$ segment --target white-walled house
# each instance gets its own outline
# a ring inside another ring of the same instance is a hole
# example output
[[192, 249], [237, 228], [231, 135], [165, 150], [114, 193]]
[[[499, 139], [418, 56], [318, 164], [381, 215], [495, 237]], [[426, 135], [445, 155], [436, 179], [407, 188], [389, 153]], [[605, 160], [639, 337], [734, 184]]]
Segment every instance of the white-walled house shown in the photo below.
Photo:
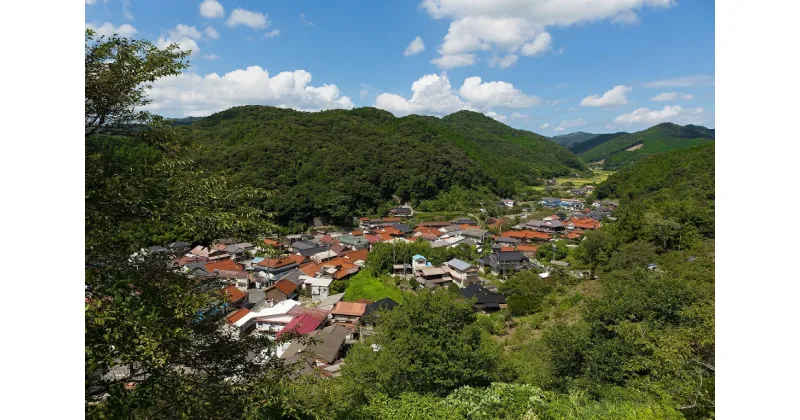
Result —
[[467, 285], [478, 283], [478, 268], [464, 261], [455, 258], [446, 262], [443, 266], [449, 273], [454, 282], [462, 288], [469, 286]]
[[300, 276], [300, 280], [302, 280], [303, 286], [303, 295], [311, 298], [312, 302], [320, 302], [324, 300], [329, 296], [330, 285], [334, 279], [327, 277], [320, 278], [307, 276]]
[[429, 266], [427, 260], [424, 256], [417, 254], [412, 257], [412, 268], [415, 272], [419, 270], [421, 270]]

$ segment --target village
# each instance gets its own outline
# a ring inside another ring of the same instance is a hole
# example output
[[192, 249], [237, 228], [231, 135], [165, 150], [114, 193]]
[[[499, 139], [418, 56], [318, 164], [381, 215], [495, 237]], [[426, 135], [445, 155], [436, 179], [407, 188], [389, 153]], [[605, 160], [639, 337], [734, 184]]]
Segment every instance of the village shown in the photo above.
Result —
[[[536, 270], [541, 277], [547, 277], [552, 270], [564, 270], [571, 275], [581, 277], [589, 274], [583, 270], [571, 270], [567, 261], [537, 257], [539, 249], [552, 247], [554, 257], [557, 242], [563, 242], [575, 248], [586, 232], [600, 228], [605, 220], [612, 220], [619, 201], [545, 197], [534, 204], [537, 214], [548, 214], [540, 219], [531, 215], [532, 208], [522, 208], [513, 200], [502, 199], [495, 204], [513, 215], [480, 218], [470, 215], [447, 221], [416, 221], [414, 209], [405, 205], [394, 208], [384, 217], [354, 217], [352, 230], [324, 228], [280, 237], [262, 237], [257, 244], [220, 238], [205, 246], [178, 242], [148, 248], [142, 253], [167, 257], [172, 267], [194, 278], [211, 281], [221, 287], [220, 301], [226, 313], [224, 329], [236, 338], [260, 333], [281, 343], [264, 357], [277, 357], [300, 366], [299, 375], [337, 376], [349, 346], [368, 337], [380, 319], [380, 313], [402, 304], [387, 296], [377, 299], [344, 300], [345, 293], [332, 290], [333, 283], [350, 279], [366, 268], [370, 252], [379, 244], [428, 243], [432, 251], [441, 248], [469, 247], [479, 257], [472, 261], [453, 258], [435, 266], [426, 255], [415, 254], [409, 260], [395, 260], [386, 274], [414, 288], [456, 288], [463, 299], [472, 300], [475, 312], [487, 314], [507, 309], [506, 297], [497, 291], [497, 283], [520, 270]], [[314, 338], [311, 345], [300, 339], [278, 340], [286, 333]], [[590, 185], [572, 195], [590, 195], [594, 187]]]

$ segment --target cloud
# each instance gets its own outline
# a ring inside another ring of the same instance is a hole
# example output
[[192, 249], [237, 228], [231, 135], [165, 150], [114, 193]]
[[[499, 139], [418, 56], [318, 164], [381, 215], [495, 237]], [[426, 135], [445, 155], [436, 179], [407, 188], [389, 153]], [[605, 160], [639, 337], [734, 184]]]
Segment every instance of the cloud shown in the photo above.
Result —
[[550, 127], [550, 124], [548, 123], [544, 123], [538, 128], [545, 129]]
[[542, 100], [535, 96], [525, 94], [516, 88], [510, 83], [501, 81], [483, 82], [480, 77], [474, 76], [465, 79], [463, 84], [459, 90], [460, 96], [477, 108], [486, 108], [495, 106], [511, 108], [523, 108], [538, 105]]
[[[85, 4], [88, 6], [91, 6], [97, 3], [97, 0], [85, 0]], [[107, 2], [107, 0], [102, 0], [105, 2]]]
[[505, 53], [527, 56], [539, 55], [551, 49], [552, 37], [546, 29], [551, 26], [568, 26], [581, 23], [603, 20], [611, 20], [615, 22], [631, 23], [637, 19], [635, 12], [644, 7], [669, 7], [675, 4], [675, 0], [615, 0], [593, 1], [571, 0], [497, 0], [490, 2], [471, 0], [423, 0], [421, 6], [433, 19], [450, 19], [449, 30], [438, 49], [442, 63], [452, 63], [452, 59], [443, 58], [486, 51], [497, 50]]
[[208, 18], [220, 18], [224, 17], [224, 9], [221, 3], [215, 0], [205, 0], [199, 5], [199, 9], [201, 16]]
[[108, 37], [115, 33], [122, 37], [129, 37], [138, 32], [132, 25], [128, 24], [123, 24], [116, 27], [110, 22], [106, 22], [99, 26], [95, 23], [86, 23], [85, 26], [86, 29], [90, 29], [96, 32], [97, 36], [104, 36]]
[[490, 111], [485, 113], [485, 115], [498, 121], [501, 122], [505, 123], [507, 119], [507, 117], [503, 115], [497, 113], [493, 111]]
[[421, 37], [417, 36], [414, 40], [412, 40], [405, 50], [403, 55], [408, 56], [415, 55], [421, 52], [425, 49], [424, 43]]
[[264, 34], [263, 38], [271, 38], [277, 36], [279, 36], [281, 32], [280, 29], [275, 29], [271, 31]]
[[240, 8], [236, 8], [230, 14], [226, 22], [227, 25], [233, 27], [240, 25], [248, 26], [253, 29], [262, 29], [267, 27], [269, 23], [267, 15], [257, 12], [255, 12]]
[[711, 86], [715, 84], [714, 76], [710, 75], [694, 75], [696, 76], [681, 77], [670, 79], [660, 80], [643, 83], [642, 86], [650, 88], [681, 87]]
[[370, 96], [374, 95], [375, 89], [373, 86], [362, 83], [360, 86], [359, 96], [361, 99], [365, 99]]
[[432, 59], [430, 63], [437, 65], [441, 69], [450, 69], [458, 67], [469, 66], [475, 63], [476, 59], [475, 54], [461, 54], [457, 55], [445, 55]]
[[178, 24], [176, 27], [167, 31], [167, 36], [161, 36], [157, 39], [156, 44], [157, 47], [163, 49], [174, 43], [178, 44], [182, 51], [192, 50], [192, 55], [199, 53], [201, 49], [200, 48], [196, 41], [203, 38], [203, 34], [194, 26], [190, 26], [183, 24]]
[[511, 119], [514, 120], [520, 119], [525, 120], [529, 119], [532, 117], [530, 115], [524, 114], [517, 112], [513, 112], [510, 116]]
[[494, 56], [490, 58], [488, 64], [490, 68], [499, 67], [500, 69], [504, 69], [509, 67], [516, 63], [518, 59], [518, 56], [513, 54], [507, 54], [506, 56], [500, 57]]
[[375, 106], [389, 111], [399, 116], [415, 113], [420, 114], [442, 115], [447, 114], [460, 110], [472, 110], [484, 112], [493, 112], [489, 109], [494, 107], [505, 108], [523, 108], [537, 105], [541, 101], [538, 97], [526, 94], [515, 88], [512, 84], [502, 81], [482, 82], [481, 77], [470, 77], [465, 79], [462, 85], [457, 91], [453, 89], [447, 76], [444, 72], [442, 75], [430, 74], [424, 76], [413, 83], [411, 89], [413, 93], [409, 100], [397, 94], [383, 93], [376, 98]]
[[312, 111], [336, 108], [350, 108], [354, 106], [350, 97], [341, 95], [336, 85], [309, 86], [313, 75], [304, 70], [286, 71], [270, 77], [268, 71], [258, 66], [252, 66], [245, 69], [239, 69], [220, 76], [214, 72], [203, 76], [193, 72], [157, 79], [149, 93], [149, 98], [153, 100], [146, 108], [153, 112], [168, 116], [205, 116], [234, 106], [250, 104], [266, 105]]
[[413, 93], [410, 99], [406, 99], [400, 95], [385, 93], [378, 95], [375, 101], [375, 106], [399, 116], [407, 115], [412, 113], [442, 115], [451, 113], [462, 109], [466, 109], [467, 105], [456, 93], [451, 86], [449, 80], [445, 74], [439, 75], [432, 74], [424, 76], [413, 83], [411, 89]]
[[218, 31], [214, 28], [210, 26], [208, 26], [204, 31], [205, 35], [209, 38], [214, 39], [219, 39], [220, 35]]
[[128, 20], [133, 20], [134, 18], [134, 14], [133, 16], [130, 0], [122, 0], [122, 14], [124, 18]]
[[302, 22], [307, 25], [310, 26], [314, 27], [315, 26], [314, 22], [313, 22], [309, 20], [305, 17], [304, 13], [300, 13], [299, 15]]
[[580, 105], [588, 107], [612, 107], [627, 104], [627, 100], [626, 93], [632, 90], [630, 87], [622, 85], [618, 85], [606, 92], [602, 96], [594, 95], [588, 96], [581, 101]]
[[565, 131], [565, 128], [560, 126], [556, 126], [558, 127], [554, 127], [553, 130], [555, 132], [561, 132]]
[[211, 60], [215, 60], [215, 59], [219, 58], [219, 56], [215, 54], [211, 53], [212, 54], [204, 54], [202, 57], [205, 59]]
[[614, 125], [633, 125], [644, 124], [651, 125], [668, 121], [682, 124], [699, 123], [703, 121], [702, 115], [704, 111], [702, 107], [692, 108], [683, 108], [680, 106], [671, 106], [667, 105], [661, 110], [651, 110], [647, 108], [639, 108], [630, 113], [619, 115], [614, 121]]
[[680, 92], [664, 92], [649, 98], [653, 101], [671, 101], [679, 99], [682, 100], [693, 100], [693, 95]]

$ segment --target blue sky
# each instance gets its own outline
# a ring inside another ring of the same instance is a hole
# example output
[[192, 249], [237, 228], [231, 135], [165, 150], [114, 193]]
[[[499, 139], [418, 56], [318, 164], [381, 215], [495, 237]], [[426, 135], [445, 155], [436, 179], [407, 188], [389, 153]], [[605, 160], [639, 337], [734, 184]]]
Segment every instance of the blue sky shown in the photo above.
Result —
[[415, 113], [441, 116], [464, 108], [484, 113], [510, 125], [550, 136], [578, 131], [601, 132], [638, 130], [664, 121], [714, 126], [714, 2], [710, 0], [681, 1], [667, 0], [506, 0], [338, 1], [216, 1], [86, 0], [86, 24], [104, 34], [113, 32], [149, 40], [162, 46], [175, 42], [192, 51], [191, 68], [180, 76], [158, 81], [151, 92], [152, 110], [171, 117], [207, 115], [240, 104], [264, 104], [306, 110], [376, 106], [400, 116]]

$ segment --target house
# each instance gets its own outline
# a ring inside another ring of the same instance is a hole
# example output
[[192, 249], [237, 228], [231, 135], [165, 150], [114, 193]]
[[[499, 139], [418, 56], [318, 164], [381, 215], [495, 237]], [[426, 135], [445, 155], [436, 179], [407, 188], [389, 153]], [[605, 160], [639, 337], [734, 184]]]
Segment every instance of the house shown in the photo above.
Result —
[[490, 234], [487, 230], [476, 228], [469, 228], [461, 231], [461, 236], [472, 239], [481, 244], [485, 239], [489, 238]]
[[413, 232], [413, 231], [408, 224], [400, 223], [393, 223], [390, 225], [388, 225], [398, 231], [402, 236], [407, 236]]
[[337, 257], [338, 255], [337, 253], [331, 250], [325, 250], [327, 251], [320, 252], [313, 255], [312, 255], [310, 259], [315, 262], [320, 263], [330, 260]]
[[454, 225], [464, 225], [477, 226], [478, 224], [479, 223], [475, 220], [470, 218], [458, 218], [460, 219], [453, 220], [451, 223]]
[[265, 295], [264, 291], [260, 290], [250, 290], [248, 293], [248, 301], [245, 306], [251, 310], [259, 310], [266, 306]]
[[233, 284], [241, 290], [245, 291], [249, 289], [249, 275], [246, 271], [234, 270], [215, 270], [212, 274], [217, 278]]
[[566, 268], [570, 266], [569, 262], [555, 260], [551, 260], [549, 263], [553, 266], [561, 268]]
[[479, 264], [483, 267], [489, 267], [494, 271], [503, 275], [515, 272], [523, 269], [530, 268], [529, 260], [521, 251], [506, 251], [493, 253], [479, 259]]
[[287, 325], [295, 316], [289, 313], [292, 308], [299, 305], [299, 302], [292, 300], [285, 300], [271, 307], [267, 306], [256, 312], [252, 310], [249, 315], [253, 320], [255, 324], [255, 331], [262, 334], [273, 336]]
[[265, 292], [265, 298], [268, 308], [278, 303], [287, 300], [292, 299], [297, 297], [297, 291], [299, 287], [291, 281], [284, 279], [282, 279], [266, 289]]
[[290, 250], [296, 253], [304, 250], [316, 248], [319, 246], [318, 244], [309, 240], [302, 240], [298, 241], [292, 242], [290, 246]]
[[566, 227], [561, 221], [556, 218], [555, 219], [551, 217], [549, 220], [529, 220], [524, 224], [524, 228], [536, 231], [541, 232], [552, 234], [558, 233], [564, 231]]
[[504, 246], [516, 246], [520, 241], [515, 238], [510, 237], [506, 236], [499, 236], [501, 237], [497, 237], [494, 241], [496, 245], [497, 244]]
[[413, 268], [411, 264], [394, 264], [392, 268], [392, 274], [395, 276], [407, 276], [413, 273]]
[[455, 258], [446, 262], [443, 266], [449, 273], [452, 280], [462, 288], [466, 287], [471, 284], [479, 282], [478, 275], [478, 268], [467, 262]]
[[533, 245], [529, 245], [521, 244], [516, 246], [515, 250], [523, 253], [523, 255], [524, 255], [530, 259], [535, 257], [537, 252], [539, 248], [539, 246]]
[[411, 207], [405, 206], [401, 206], [390, 210], [390, 212], [393, 216], [398, 217], [402, 217], [409, 218], [413, 216], [413, 211]]
[[430, 264], [424, 256], [417, 254], [413, 256], [412, 255], [412, 260], [411, 264], [413, 271], [417, 271], [430, 266]]
[[231, 307], [238, 308], [242, 308], [246, 306], [247, 300], [247, 294], [234, 286], [228, 286], [222, 289], [222, 294], [225, 301], [229, 303]]
[[364, 235], [360, 236], [355, 236], [349, 234], [343, 235], [338, 238], [340, 244], [351, 250], [359, 250], [368, 248], [370, 243], [368, 239]]
[[315, 331], [318, 327], [322, 325], [323, 320], [317, 318], [309, 314], [302, 314], [302, 315], [295, 317], [277, 333], [276, 338], [281, 338], [283, 334], [291, 333], [305, 335]]
[[204, 269], [211, 275], [218, 271], [243, 271], [244, 269], [243, 265], [237, 263], [230, 259], [226, 259], [224, 260], [211, 261], [204, 264]]
[[432, 222], [421, 222], [418, 224], [418, 228], [434, 228], [434, 229], [443, 227], [451, 225], [451, 223], [444, 221], [436, 221]]
[[589, 218], [579, 219], [574, 217], [569, 219], [569, 223], [574, 229], [585, 230], [594, 230], [600, 227], [600, 222], [596, 220]]
[[366, 308], [366, 303], [358, 302], [347, 302], [339, 301], [331, 311], [331, 322], [348, 326], [352, 332], [355, 325], [363, 314]]
[[400, 304], [390, 298], [386, 297], [368, 305], [359, 321], [362, 326], [361, 331], [361, 339], [362, 339], [370, 335], [379, 321], [381, 311], [387, 311], [392, 310]]
[[235, 337], [241, 337], [251, 332], [255, 327], [255, 323], [250, 316], [252, 312], [246, 308], [241, 308], [227, 315], [225, 329], [231, 333]]
[[189, 243], [183, 242], [173, 242], [166, 245], [172, 255], [182, 255], [187, 253], [192, 249]]
[[548, 241], [553, 238], [551, 235], [546, 233], [537, 231], [529, 230], [512, 230], [501, 233], [501, 237], [506, 237], [516, 239], [521, 242], [528, 243], [535, 241]]
[[473, 284], [461, 290], [462, 296], [466, 299], [476, 299], [472, 306], [476, 312], [495, 312], [499, 310], [507, 308], [506, 298], [503, 294], [490, 291], [486, 288], [477, 284]]
[[229, 257], [227, 253], [219, 249], [212, 247], [211, 248], [198, 245], [190, 251], [190, 254], [194, 256], [207, 258], [210, 261], [215, 261], [225, 259]]
[[331, 295], [324, 299], [318, 304], [317, 309], [326, 311], [326, 314], [332, 310], [334, 306], [342, 300], [344, 293], [340, 293], [335, 295]]
[[[308, 335], [314, 339], [315, 343], [308, 346], [296, 340], [286, 349], [280, 357], [290, 364], [298, 361], [305, 351], [310, 355], [310, 361], [312, 366], [322, 368], [331, 365], [343, 356], [342, 350], [345, 344], [346, 338], [350, 332], [347, 328], [340, 325], [334, 324], [326, 327], [320, 330], [314, 330]], [[314, 369], [309, 368], [302, 370], [302, 374], [314, 374]]]
[[280, 258], [268, 258], [260, 262], [254, 266], [255, 270], [263, 272], [271, 279], [275, 279], [275, 276], [299, 267], [299, 263], [295, 258], [285, 257]]
[[499, 206], [503, 207], [512, 208], [516, 203], [514, 200], [510, 199], [501, 199], [498, 203]]
[[301, 276], [302, 283], [303, 296], [310, 298], [312, 302], [318, 302], [322, 301], [328, 297], [330, 284], [332, 283], [333, 279], [329, 277], [322, 277], [322, 278], [306, 276]]
[[448, 270], [440, 267], [426, 267], [416, 272], [416, 281], [426, 287], [431, 288], [438, 286], [446, 286], [454, 281]]
[[328, 251], [329, 247], [325, 245], [317, 246], [310, 248], [304, 249], [296, 252], [295, 256], [299, 256], [304, 257], [299, 261], [302, 261], [313, 256], [314, 255]]
[[226, 246], [224, 250], [227, 253], [231, 256], [231, 258], [237, 261], [240, 261], [248, 257], [248, 252], [254, 248], [251, 243], [244, 242], [244, 243], [231, 244]]

